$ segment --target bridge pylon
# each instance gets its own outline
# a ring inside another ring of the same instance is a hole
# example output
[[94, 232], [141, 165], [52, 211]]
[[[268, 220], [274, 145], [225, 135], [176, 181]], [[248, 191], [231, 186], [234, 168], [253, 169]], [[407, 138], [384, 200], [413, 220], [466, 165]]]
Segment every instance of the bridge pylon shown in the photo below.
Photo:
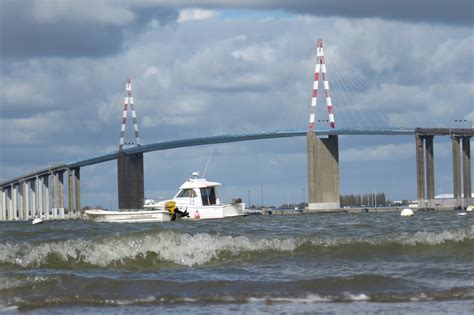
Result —
[[131, 110], [135, 136], [136, 146], [141, 146], [140, 141], [137, 121], [132, 92], [132, 82], [130, 77], [128, 77], [125, 86], [125, 93], [124, 108], [122, 116], [121, 132], [120, 136], [119, 151], [117, 157], [117, 164], [118, 200], [118, 205], [119, 209], [141, 209], [144, 203], [144, 172], [143, 153], [141, 153], [130, 155], [126, 154], [123, 148], [125, 144], [125, 134], [127, 114], [129, 104]]
[[316, 55], [316, 61], [312, 93], [310, 115], [307, 137], [307, 156], [308, 162], [307, 166], [308, 190], [308, 210], [321, 211], [330, 211], [340, 208], [340, 190], [339, 167], [339, 160], [338, 135], [330, 135], [326, 138], [322, 138], [318, 137], [314, 130], [316, 119], [316, 109], [319, 85], [320, 74], [322, 74], [324, 92], [329, 119], [328, 120], [330, 128], [335, 128], [335, 123], [332, 100], [330, 96], [327, 70], [324, 57], [323, 43], [322, 39], [317, 40]]

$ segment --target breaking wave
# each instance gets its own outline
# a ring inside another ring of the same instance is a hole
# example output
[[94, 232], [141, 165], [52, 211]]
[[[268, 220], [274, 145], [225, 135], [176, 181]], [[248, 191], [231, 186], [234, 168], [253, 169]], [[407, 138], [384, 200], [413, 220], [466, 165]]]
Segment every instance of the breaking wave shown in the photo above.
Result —
[[375, 251], [396, 247], [406, 248], [439, 246], [437, 245], [473, 246], [474, 234], [474, 226], [450, 230], [446, 230], [438, 232], [427, 232], [403, 233], [394, 237], [382, 237], [370, 239], [339, 238], [333, 237], [322, 238], [314, 237], [260, 238], [248, 236], [229, 236], [204, 233], [191, 234], [173, 231], [162, 231], [131, 233], [92, 239], [78, 239], [58, 241], [45, 241], [36, 243], [28, 242], [17, 243], [13, 242], [0, 243], [0, 265], [5, 264], [26, 268], [39, 267], [76, 268], [85, 265], [101, 268], [127, 266], [133, 268], [149, 266], [159, 267], [164, 264], [173, 264], [185, 266], [196, 266], [237, 257], [242, 254], [256, 255], [286, 252], [309, 252], [334, 248], [339, 250], [359, 248]]

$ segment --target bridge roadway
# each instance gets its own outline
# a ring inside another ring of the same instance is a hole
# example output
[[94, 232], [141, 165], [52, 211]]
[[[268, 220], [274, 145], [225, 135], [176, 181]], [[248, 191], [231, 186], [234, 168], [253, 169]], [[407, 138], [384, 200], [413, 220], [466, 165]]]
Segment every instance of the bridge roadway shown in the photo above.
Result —
[[[128, 148], [122, 150], [128, 155], [178, 148], [205, 145], [245, 141], [295, 137], [306, 136], [307, 130], [286, 130], [284, 131], [273, 131], [242, 134], [235, 134], [183, 139], [161, 141], [136, 147]], [[398, 135], [413, 136], [418, 133], [433, 135], [454, 135], [458, 133], [465, 135], [474, 136], [474, 129], [458, 129], [438, 128], [434, 129], [408, 128], [340, 128], [336, 129], [327, 129], [315, 130], [316, 135], [352, 135], [383, 136], [394, 136]], [[56, 171], [67, 169], [74, 169], [105, 162], [117, 159], [118, 151], [115, 151], [62, 164], [58, 164], [20, 176], [0, 182], [0, 186], [4, 187], [20, 181], [25, 180], [50, 173]]]
[[[246, 141], [282, 138], [306, 136], [307, 130], [297, 130], [295, 131], [275, 131], [254, 133], [222, 135], [196, 138], [180, 139], [176, 140], [162, 141], [144, 145], [137, 147], [129, 148], [122, 150], [128, 155], [178, 148], [205, 145], [226, 143]], [[320, 135], [415, 135], [415, 129], [407, 129], [400, 128], [396, 129], [336, 129], [318, 130], [314, 132]], [[65, 164], [68, 168], [74, 168], [86, 166], [104, 162], [116, 159], [118, 151], [110, 153], [83, 159]]]

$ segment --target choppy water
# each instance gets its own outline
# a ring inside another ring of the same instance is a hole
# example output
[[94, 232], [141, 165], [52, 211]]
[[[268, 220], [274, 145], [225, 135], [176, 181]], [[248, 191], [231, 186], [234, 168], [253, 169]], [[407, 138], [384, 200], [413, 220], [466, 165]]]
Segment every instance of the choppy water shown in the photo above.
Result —
[[427, 313], [474, 313], [474, 214], [457, 217], [455, 212], [420, 212], [413, 218], [401, 218], [397, 213], [330, 214], [281, 216], [253, 216], [235, 219], [191, 222], [187, 221], [149, 224], [115, 224], [80, 221], [48, 222], [42, 225], [26, 223], [0, 223], [0, 312], [62, 313], [67, 312], [100, 313], [286, 313]]

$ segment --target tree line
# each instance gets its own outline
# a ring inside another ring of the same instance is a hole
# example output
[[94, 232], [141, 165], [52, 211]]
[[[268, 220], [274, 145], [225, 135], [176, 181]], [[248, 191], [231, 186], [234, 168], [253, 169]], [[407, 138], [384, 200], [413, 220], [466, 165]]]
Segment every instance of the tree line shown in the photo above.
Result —
[[340, 195], [340, 201], [341, 207], [350, 206], [360, 207], [363, 206], [386, 206], [391, 204], [390, 200], [387, 199], [385, 193], [381, 192], [377, 193], [372, 193], [360, 194]]

